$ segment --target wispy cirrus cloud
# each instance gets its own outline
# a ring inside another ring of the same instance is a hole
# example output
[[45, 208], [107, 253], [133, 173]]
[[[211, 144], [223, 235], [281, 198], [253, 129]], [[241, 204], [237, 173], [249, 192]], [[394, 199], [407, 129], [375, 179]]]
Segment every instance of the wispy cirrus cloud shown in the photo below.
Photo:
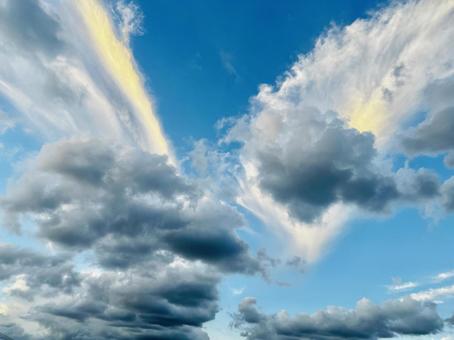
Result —
[[437, 301], [441, 300], [445, 298], [449, 298], [454, 296], [454, 285], [450, 285], [452, 286], [445, 286], [436, 288], [432, 288], [422, 291], [417, 292], [412, 294], [410, 294], [410, 297], [418, 301]]
[[[0, 95], [22, 114], [13, 118], [48, 140], [55, 140], [62, 137], [100, 135], [108, 139], [124, 141], [155, 153], [167, 155], [174, 161], [170, 146], [163, 132], [151, 98], [146, 91], [145, 80], [135, 63], [132, 52], [124, 37], [119, 37], [113, 19], [100, 1], [65, 1], [59, 2], [26, 0], [22, 1], [3, 1], [0, 7], [0, 61]], [[134, 20], [134, 12], [123, 6], [121, 10], [120, 24], [129, 27]], [[22, 23], [27, 22], [26, 28]]]
[[447, 272], [442, 272], [434, 276], [433, 279], [436, 282], [440, 282], [454, 278], [454, 271], [445, 271]]
[[387, 286], [388, 291], [393, 293], [397, 293], [413, 289], [419, 286], [419, 284], [415, 282], [410, 281], [404, 282], [399, 278], [397, 279], [393, 279], [393, 283], [392, 284]]

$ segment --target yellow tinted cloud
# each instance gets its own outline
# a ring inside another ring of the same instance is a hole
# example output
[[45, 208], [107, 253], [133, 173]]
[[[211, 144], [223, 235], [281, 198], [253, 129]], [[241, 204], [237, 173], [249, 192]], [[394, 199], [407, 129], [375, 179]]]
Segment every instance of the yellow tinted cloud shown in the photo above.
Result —
[[343, 115], [349, 123], [350, 126], [362, 132], [371, 132], [378, 137], [384, 130], [386, 126], [388, 115], [388, 111], [385, 103], [382, 98], [378, 98], [377, 96], [373, 96], [367, 100], [361, 99], [356, 99], [351, 101], [345, 110], [343, 110]]
[[172, 159], [171, 151], [160, 125], [160, 123], [153, 109], [152, 103], [146, 92], [142, 78], [137, 69], [130, 49], [119, 39], [115, 33], [114, 27], [110, 17], [100, 1], [96, 0], [78, 0], [75, 3], [83, 18], [90, 34], [98, 54], [109, 73], [122, 91], [127, 97], [135, 109], [138, 118], [141, 122], [146, 135], [147, 148], [149, 151], [167, 155]]

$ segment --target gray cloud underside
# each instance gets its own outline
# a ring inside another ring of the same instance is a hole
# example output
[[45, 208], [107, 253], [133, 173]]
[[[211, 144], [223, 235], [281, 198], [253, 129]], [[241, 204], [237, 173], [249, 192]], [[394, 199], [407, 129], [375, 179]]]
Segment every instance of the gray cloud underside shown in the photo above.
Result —
[[234, 229], [243, 225], [242, 217], [232, 207], [205, 196], [201, 190], [177, 174], [175, 169], [166, 163], [166, 157], [145, 153], [133, 148], [111, 147], [99, 140], [69, 140], [45, 146], [37, 157], [35, 165], [16, 182], [9, 187], [7, 195], [0, 200], [6, 214], [7, 227], [20, 230], [19, 221], [21, 216], [32, 218], [38, 226], [38, 236], [66, 250], [76, 250], [93, 249], [97, 255], [101, 265], [109, 267], [126, 267], [139, 264], [154, 252], [166, 250], [192, 260], [200, 260], [214, 265], [225, 271], [256, 273], [261, 269], [259, 263], [249, 256], [246, 244], [235, 235]]
[[27, 291], [12, 291], [8, 293], [27, 305], [27, 313], [21, 318], [38, 323], [46, 331], [46, 335], [28, 333], [12, 320], [8, 323], [8, 316], [2, 316], [0, 332], [17, 340], [34, 339], [177, 339], [204, 340], [208, 339], [205, 333], [200, 329], [203, 323], [213, 319], [218, 309], [217, 302], [218, 294], [216, 289], [220, 277], [215, 272], [200, 266], [181, 267], [170, 265], [169, 259], [156, 257], [143, 264], [138, 268], [120, 271], [100, 271], [96, 273], [81, 272], [75, 273], [64, 260], [18, 249], [2, 247], [0, 254], [0, 265], [5, 273], [1, 280], [6, 280], [7, 273], [12, 279], [14, 273], [21, 273], [21, 277], [26, 280], [28, 287]]
[[414, 170], [410, 169], [402, 169], [396, 174], [380, 163], [374, 144], [374, 136], [349, 127], [333, 112], [321, 112], [314, 108], [309, 108], [301, 104], [292, 103], [285, 108], [285, 121], [281, 114], [282, 108], [276, 109], [265, 103], [259, 103], [261, 115], [270, 117], [282, 130], [276, 141], [268, 142], [259, 138], [262, 131], [255, 127], [261, 117], [252, 117], [247, 130], [239, 139], [245, 143], [244, 150], [257, 164], [259, 184], [264, 191], [270, 194], [277, 201], [288, 207], [290, 214], [304, 222], [311, 222], [322, 214], [328, 207], [337, 202], [352, 204], [368, 211], [377, 212], [386, 211], [390, 203], [400, 201], [414, 201], [438, 197], [440, 183], [435, 173], [425, 169]]
[[408, 298], [400, 300], [394, 300], [386, 302], [381, 305], [375, 305], [364, 299], [359, 301], [355, 309], [351, 310], [335, 307], [330, 307], [311, 315], [302, 315], [290, 316], [284, 311], [271, 315], [264, 314], [257, 309], [256, 302], [254, 298], [246, 298], [239, 306], [238, 313], [234, 315], [233, 326], [242, 330], [242, 335], [249, 340], [257, 339], [264, 340], [295, 340], [299, 339], [326, 340], [367, 339], [390, 338], [400, 335], [426, 335], [436, 333], [443, 328], [443, 321], [437, 313], [435, 305], [431, 303], [421, 303]]
[[[205, 339], [206, 335], [200, 328], [203, 323], [213, 319], [217, 311], [217, 285], [220, 273], [265, 274], [266, 259], [261, 255], [254, 257], [250, 254], [247, 245], [236, 236], [235, 229], [243, 225], [243, 218], [235, 209], [217, 200], [188, 179], [178, 174], [165, 158], [128, 147], [111, 145], [99, 140], [78, 140], [72, 139], [44, 146], [34, 160], [30, 162], [16, 181], [11, 182], [4, 197], [0, 201], [4, 215], [3, 224], [11, 230], [27, 232], [27, 227], [21, 224], [22, 220], [33, 221], [37, 228], [37, 236], [44, 241], [52, 243], [58, 252], [66, 255], [58, 257], [48, 257], [8, 246], [0, 249], [0, 281], [12, 282], [19, 277], [27, 283], [27, 290], [10, 291], [10, 295], [27, 300], [32, 311], [27, 317], [46, 329], [53, 339]], [[74, 270], [70, 256], [86, 252], [92, 260], [98, 274]]]

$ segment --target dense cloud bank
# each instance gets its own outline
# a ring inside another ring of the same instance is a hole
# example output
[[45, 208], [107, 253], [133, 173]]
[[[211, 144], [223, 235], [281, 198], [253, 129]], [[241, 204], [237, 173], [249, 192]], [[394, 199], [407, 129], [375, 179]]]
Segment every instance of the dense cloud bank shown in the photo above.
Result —
[[[9, 281], [8, 295], [17, 300], [29, 300], [28, 321], [38, 322], [54, 339], [132, 339], [203, 339], [207, 336], [200, 328], [204, 322], [213, 319], [217, 309], [217, 284], [221, 273], [265, 274], [264, 261], [251, 255], [246, 244], [237, 237], [234, 229], [243, 226], [243, 218], [235, 209], [217, 200], [188, 179], [178, 174], [175, 168], [169, 165], [165, 157], [146, 153], [134, 148], [110, 145], [102, 141], [89, 139], [79, 140], [72, 139], [44, 146], [34, 160], [30, 161], [16, 181], [10, 183], [7, 193], [1, 200], [5, 218], [5, 226], [16, 232], [31, 232], [20, 221], [30, 221], [37, 226], [36, 235], [63, 255], [49, 256], [8, 246], [0, 247], [1, 281]], [[90, 259], [86, 269], [76, 271], [70, 258], [82, 252]]]
[[226, 271], [254, 273], [260, 271], [260, 264], [248, 254], [247, 245], [235, 235], [234, 229], [243, 225], [242, 216], [231, 207], [214, 199], [176, 173], [176, 169], [166, 163], [166, 158], [127, 147], [112, 147], [99, 140], [68, 140], [44, 146], [33, 165], [8, 189], [7, 194], [1, 201], [10, 228], [20, 231], [19, 219], [27, 217], [38, 225], [38, 236], [60, 248], [69, 251], [93, 249], [100, 265], [113, 268], [125, 268], [138, 265], [157, 251], [169, 251], [188, 259], [204, 261]]
[[310, 315], [303, 314], [291, 316], [284, 311], [271, 315], [264, 314], [257, 309], [255, 298], [246, 298], [239, 306], [238, 313], [234, 315], [233, 326], [242, 330], [242, 335], [249, 340], [257, 339], [264, 340], [304, 339], [321, 340], [364, 339], [390, 338], [400, 335], [426, 335], [439, 332], [443, 327], [443, 321], [437, 313], [435, 304], [418, 302], [409, 298], [389, 301], [377, 306], [365, 299], [360, 300], [357, 304], [355, 309], [351, 310], [337, 307], [330, 307]]

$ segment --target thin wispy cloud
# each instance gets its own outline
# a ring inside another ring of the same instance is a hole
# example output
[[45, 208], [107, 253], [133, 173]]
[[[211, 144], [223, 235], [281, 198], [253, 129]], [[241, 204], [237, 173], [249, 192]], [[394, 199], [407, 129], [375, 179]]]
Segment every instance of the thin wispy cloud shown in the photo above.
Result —
[[452, 279], [453, 277], [454, 279], [454, 271], [446, 271], [448, 272], [443, 272], [438, 274], [433, 277], [433, 280], [436, 282], [440, 282]]
[[450, 285], [452, 286], [445, 286], [437, 288], [433, 288], [426, 290], [410, 294], [410, 297], [418, 301], [436, 301], [443, 302], [444, 299], [450, 298], [454, 297], [454, 285]]
[[389, 291], [393, 293], [397, 293], [413, 289], [419, 286], [419, 284], [415, 282], [407, 281], [409, 282], [404, 282], [400, 279], [394, 279], [392, 284], [387, 286], [386, 286], [388, 290]]

